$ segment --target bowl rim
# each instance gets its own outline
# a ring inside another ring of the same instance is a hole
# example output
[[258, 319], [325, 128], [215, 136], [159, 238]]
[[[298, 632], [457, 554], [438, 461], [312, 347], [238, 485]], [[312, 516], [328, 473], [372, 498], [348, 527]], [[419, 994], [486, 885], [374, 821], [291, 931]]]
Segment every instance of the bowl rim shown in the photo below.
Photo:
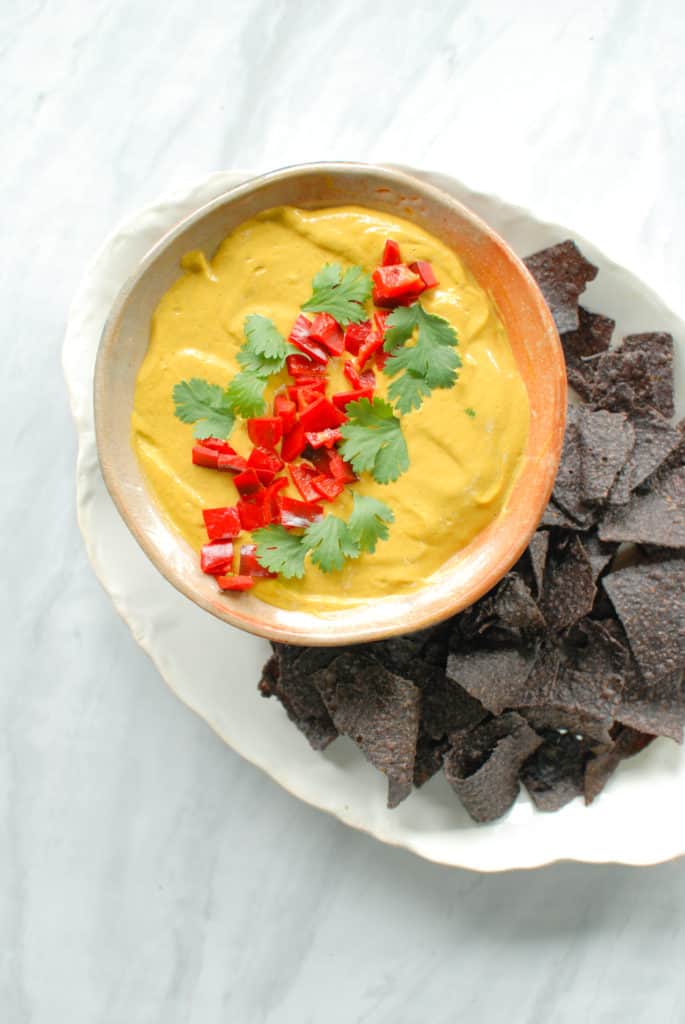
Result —
[[[254, 615], [246, 615], [237, 596], [219, 595], [220, 601], [207, 598], [167, 561], [160, 557], [147, 532], [129, 512], [116, 474], [107, 458], [103, 422], [105, 398], [107, 357], [116, 337], [118, 325], [131, 294], [150, 267], [181, 234], [217, 210], [276, 181], [293, 179], [303, 174], [330, 174], [361, 173], [430, 199], [458, 215], [490, 240], [525, 279], [537, 312], [545, 325], [555, 372], [554, 402], [549, 416], [552, 426], [548, 459], [537, 464], [539, 501], [532, 506], [537, 513], [528, 517], [527, 526], [498, 558], [487, 563], [477, 583], [466, 589], [466, 597], [439, 601], [411, 613], [411, 632], [431, 626], [468, 607], [490, 590], [519, 559], [536, 529], [552, 491], [561, 455], [566, 418], [567, 386], [563, 350], [552, 314], [537, 284], [520, 257], [489, 224], [449, 193], [397, 167], [354, 161], [334, 161], [288, 165], [253, 177], [208, 201], [177, 222], [154, 243], [122, 285], [111, 306], [99, 340], [93, 380], [93, 404], [96, 449], [105, 486], [129, 531], [160, 574], [190, 601], [229, 624], [262, 638], [299, 645], [322, 646], [371, 642], [407, 632], [405, 615], [397, 613], [394, 624], [350, 628], [342, 622], [345, 615], [381, 602], [372, 600], [356, 607], [333, 612], [293, 612], [256, 600], [261, 608], [270, 609], [281, 620], [273, 625]], [[414, 597], [431, 589], [431, 583], [407, 594], [387, 596], [383, 602], [403, 604], [405, 614]], [[457, 554], [461, 555], [481, 545], [485, 533], [506, 514], [506, 509]], [[168, 521], [167, 529], [183, 541]], [[334, 637], [330, 632], [331, 621], [336, 623]], [[294, 632], [291, 617], [299, 620]], [[154, 498], [147, 488], [148, 500], [154, 504]], [[302, 627], [303, 618], [310, 625]]]

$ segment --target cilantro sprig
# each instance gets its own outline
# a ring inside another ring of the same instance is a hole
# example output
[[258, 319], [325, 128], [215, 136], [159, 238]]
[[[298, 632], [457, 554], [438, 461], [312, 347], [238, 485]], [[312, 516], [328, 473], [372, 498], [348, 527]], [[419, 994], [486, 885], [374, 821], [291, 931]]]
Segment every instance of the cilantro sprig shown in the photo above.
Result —
[[175, 404], [175, 414], [182, 422], [194, 424], [194, 436], [200, 439], [212, 436], [224, 439], [229, 436], [234, 426], [235, 418], [232, 405], [228, 399], [224, 389], [199, 378], [191, 378], [190, 380], [177, 383], [173, 390], [173, 400]]
[[[394, 378], [387, 393], [400, 413], [407, 413], [420, 407], [423, 401], [435, 388], [451, 388], [456, 382], [461, 360], [455, 349], [458, 344], [457, 334], [449, 321], [435, 314], [429, 313], [417, 302], [407, 307], [397, 307], [387, 319], [384, 349], [391, 356], [385, 364], [385, 374]], [[414, 344], [406, 345], [417, 331]]]
[[258, 562], [268, 570], [277, 573], [285, 578], [303, 578], [305, 571], [305, 558], [309, 554], [313, 563], [326, 573], [341, 570], [348, 559], [355, 559], [365, 552], [374, 553], [378, 540], [385, 540], [388, 536], [388, 524], [394, 520], [394, 515], [388, 506], [372, 497], [355, 494], [353, 510], [348, 521], [331, 514], [307, 527], [303, 534], [297, 535], [281, 525], [273, 525], [257, 530], [253, 534]]
[[254, 313], [246, 318], [244, 326], [245, 341], [237, 355], [241, 370], [225, 388], [198, 378], [176, 384], [173, 390], [176, 416], [184, 422], [194, 424], [194, 435], [199, 438], [213, 436], [225, 439], [231, 434], [237, 414], [245, 418], [261, 415], [265, 409], [264, 392], [268, 378], [284, 368], [286, 356], [297, 351], [281, 335], [272, 320]]
[[372, 278], [359, 266], [349, 267], [344, 273], [339, 263], [326, 264], [314, 277], [312, 281], [313, 294], [300, 308], [306, 312], [327, 312], [343, 326], [363, 321], [367, 315], [363, 304], [370, 298], [372, 290]]
[[356, 474], [370, 472], [377, 483], [386, 484], [397, 479], [409, 466], [408, 450], [399, 419], [395, 414], [391, 405], [382, 398], [374, 397], [372, 402], [365, 397], [346, 406], [347, 422], [340, 428], [343, 441], [340, 450], [342, 457], [351, 464]]

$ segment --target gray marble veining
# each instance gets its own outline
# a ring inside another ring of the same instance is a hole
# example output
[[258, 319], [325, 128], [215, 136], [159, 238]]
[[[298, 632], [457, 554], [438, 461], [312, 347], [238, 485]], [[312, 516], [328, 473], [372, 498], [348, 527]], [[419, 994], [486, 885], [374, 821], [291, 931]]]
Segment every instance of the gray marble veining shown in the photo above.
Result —
[[674, 1], [549, 2], [361, 2], [134, 0], [6, 3], [0, 5], [0, 173], [3, 201], [0, 271], [4, 400], [0, 405], [3, 434], [0, 739], [0, 1020], [5, 1024], [219, 1024], [410, 1024], [423, 1020], [570, 1024], [578, 1021], [680, 1024], [685, 1014], [685, 863], [644, 870], [559, 864], [543, 871], [488, 877], [442, 869], [376, 843], [297, 802], [231, 752], [167, 690], [118, 617], [89, 569], [77, 529], [73, 496], [74, 440], [59, 365], [59, 350], [69, 302], [87, 262], [115, 222], [160, 194], [221, 167], [267, 168], [317, 158], [388, 160], [434, 167], [578, 228], [680, 307], [685, 243], [685, 97], [682, 85], [685, 15]]

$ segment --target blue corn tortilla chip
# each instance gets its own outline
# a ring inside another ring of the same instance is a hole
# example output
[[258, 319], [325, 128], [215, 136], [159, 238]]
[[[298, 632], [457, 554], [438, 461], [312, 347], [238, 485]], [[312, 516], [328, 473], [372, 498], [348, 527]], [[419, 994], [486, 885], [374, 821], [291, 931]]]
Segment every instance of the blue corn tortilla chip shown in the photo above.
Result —
[[579, 321], [577, 329], [565, 332], [560, 335], [565, 356], [568, 380], [571, 387], [586, 401], [591, 400], [594, 387], [594, 377], [597, 364], [597, 357], [609, 348], [615, 325], [615, 321], [601, 314], [593, 313], [579, 305], [578, 310]]
[[499, 716], [506, 708], [515, 707], [524, 702], [528, 692], [527, 682], [536, 661], [535, 649], [522, 650], [515, 647], [497, 649], [468, 649], [450, 653], [447, 664], [447, 675], [491, 713]]
[[586, 762], [583, 783], [584, 802], [588, 805], [602, 792], [610, 778], [623, 760], [636, 755], [647, 747], [655, 737], [625, 726], [618, 725], [612, 732], [612, 743], [591, 755]]
[[524, 262], [537, 283], [548, 305], [560, 333], [577, 330], [579, 326], [579, 313], [578, 300], [588, 283], [597, 276], [598, 268], [585, 259], [573, 240], [568, 240], [540, 251], [526, 258]]
[[674, 414], [673, 389], [673, 337], [665, 332], [653, 332], [627, 336], [619, 347], [611, 350], [600, 357], [597, 364], [591, 401], [593, 406], [615, 412], [623, 411], [633, 416], [641, 416], [653, 409], [669, 420]]
[[672, 558], [633, 566], [612, 573], [604, 578], [603, 584], [625, 633], [633, 655], [646, 682], [653, 683], [662, 677], [682, 673], [685, 668], [685, 559]]
[[276, 697], [282, 704], [289, 718], [299, 728], [314, 750], [323, 750], [337, 737], [338, 733], [309, 674], [300, 672], [297, 668], [296, 652], [302, 648], [294, 650], [290, 661], [288, 654], [284, 657], [277, 652], [269, 660], [264, 667], [262, 677], [258, 688], [263, 697]]
[[646, 416], [633, 420], [635, 443], [629, 458], [615, 481], [608, 498], [610, 505], [625, 505], [631, 499], [631, 493], [666, 464], [667, 468], [669, 458], [677, 455], [678, 448], [683, 442], [683, 433], [657, 412], [652, 412]]
[[541, 602], [542, 612], [551, 631], [559, 632], [568, 628], [591, 612], [596, 594], [595, 574], [591, 561], [581, 541], [577, 536], [573, 537], [565, 550], [549, 558], [545, 585]]
[[452, 734], [450, 747], [444, 761], [445, 776], [471, 817], [481, 823], [492, 821], [504, 814], [514, 802], [520, 789], [519, 776], [521, 767], [542, 741], [519, 714], [511, 712], [482, 723], [471, 730]]
[[534, 581], [535, 591], [535, 596], [539, 599], [542, 593], [545, 570], [549, 548], [550, 538], [549, 531], [538, 529], [531, 539], [527, 551]]
[[542, 743], [522, 766], [521, 779], [537, 808], [546, 812], [556, 811], [584, 792], [585, 772], [586, 764], [593, 750], [597, 749], [596, 744], [570, 732], [559, 732], [555, 730], [542, 730], [541, 735]]
[[655, 480], [652, 490], [646, 493], [635, 493], [627, 505], [609, 509], [599, 525], [599, 538], [604, 541], [643, 544], [670, 549], [685, 549], [685, 468], [676, 468]]
[[412, 682], [386, 670], [372, 657], [355, 651], [341, 655], [315, 675], [315, 685], [337, 730], [351, 738], [371, 763], [394, 783], [391, 799], [406, 791], [412, 785], [420, 716], [420, 690]]

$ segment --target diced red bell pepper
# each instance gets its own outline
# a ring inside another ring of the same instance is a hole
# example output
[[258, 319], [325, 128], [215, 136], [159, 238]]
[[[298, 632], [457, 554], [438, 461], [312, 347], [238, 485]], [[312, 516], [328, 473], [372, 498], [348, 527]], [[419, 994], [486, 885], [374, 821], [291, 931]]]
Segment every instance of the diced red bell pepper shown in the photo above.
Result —
[[241, 473], [247, 468], [247, 462], [243, 457], [237, 454], [228, 454], [218, 453], [218, 464], [217, 468], [222, 471], [228, 471], [236, 473]]
[[290, 376], [296, 379], [300, 377], [314, 377], [325, 376], [326, 372], [325, 367], [319, 365], [303, 355], [292, 354], [286, 357], [286, 363], [288, 372]]
[[283, 423], [279, 416], [271, 417], [256, 417], [247, 419], [247, 425], [248, 435], [253, 444], [268, 449], [274, 449], [281, 439], [283, 432]]
[[357, 401], [362, 398], [367, 398], [371, 400], [373, 396], [373, 388], [360, 388], [351, 391], [338, 393], [332, 396], [332, 401], [335, 406], [340, 409], [344, 409], [351, 401]]
[[289, 485], [287, 477], [283, 476], [275, 479], [266, 489], [264, 501], [265, 503], [265, 511], [268, 511], [269, 523], [280, 522], [280, 509], [279, 504], [280, 496], [279, 492]]
[[336, 320], [328, 313], [318, 313], [311, 324], [310, 333], [311, 340], [319, 343], [325, 347], [332, 356], [340, 356], [344, 350], [344, 337], [342, 328]]
[[305, 435], [307, 442], [312, 448], [317, 449], [324, 447], [331, 448], [343, 438], [339, 429], [328, 428], [323, 430], [315, 432], [306, 432]]
[[296, 423], [292, 430], [284, 437], [281, 447], [281, 456], [284, 462], [290, 462], [299, 457], [306, 446], [305, 430], [301, 423]]
[[224, 440], [211, 436], [200, 440], [200, 443], [203, 447], [212, 449], [218, 453], [227, 454], [236, 454], [234, 449]]
[[293, 483], [303, 498], [307, 502], [317, 502], [321, 494], [312, 487], [312, 480], [320, 475], [318, 471], [312, 466], [306, 463], [288, 466]]
[[337, 450], [334, 449], [328, 452], [329, 460], [329, 475], [342, 483], [351, 483], [356, 481], [357, 477], [354, 472], [351, 465], [345, 461]]
[[195, 443], [192, 449], [192, 463], [195, 465], [210, 468], [218, 468], [218, 464], [219, 452], [212, 448], [206, 446], [200, 443]]
[[359, 383], [360, 388], [375, 390], [376, 386], [376, 378], [373, 369], [369, 369], [360, 374]]
[[354, 389], [358, 389], [360, 386], [360, 375], [356, 366], [353, 362], [348, 360], [343, 364], [343, 372]]
[[276, 475], [283, 467], [283, 461], [275, 452], [263, 447], [256, 446], [249, 456], [247, 464], [249, 468], [254, 469], [261, 483], [265, 485], [270, 484]]
[[368, 360], [374, 352], [381, 348], [384, 342], [384, 338], [382, 332], [374, 329], [369, 335], [365, 343], [360, 348], [357, 358], [358, 367], [361, 371]]
[[231, 540], [218, 540], [202, 546], [200, 564], [203, 572], [210, 575], [222, 575], [231, 570], [233, 563], [233, 545]]
[[240, 592], [245, 591], [254, 586], [255, 581], [251, 576], [227, 575], [227, 576], [217, 576], [217, 583], [222, 590], [229, 591], [236, 591]]
[[419, 260], [410, 264], [410, 269], [421, 277], [425, 287], [427, 289], [437, 286], [439, 283], [431, 263], [423, 260]]
[[241, 532], [241, 524], [237, 510], [233, 506], [201, 510], [209, 540], [221, 540], [235, 537]]
[[301, 412], [300, 420], [305, 432], [315, 432], [340, 426], [346, 419], [344, 413], [337, 409], [326, 397], [320, 397]]
[[241, 524], [243, 530], [250, 531], [269, 525], [271, 517], [270, 510], [266, 508], [264, 500], [252, 501], [241, 500], [237, 502], [237, 508]]
[[372, 277], [374, 284], [373, 294], [375, 303], [379, 305], [409, 296], [417, 296], [425, 289], [425, 285], [420, 275], [411, 270], [406, 264], [397, 264], [391, 266], [379, 267], [373, 272]]
[[236, 487], [243, 498], [251, 496], [262, 490], [262, 485], [254, 468], [248, 468], [244, 471], [235, 476], [233, 481]]
[[290, 399], [296, 402], [298, 410], [300, 412], [317, 400], [320, 397], [325, 394], [326, 380], [322, 380], [314, 384], [304, 385], [296, 385], [288, 387], [288, 394]]
[[374, 354], [374, 362], [377, 369], [381, 372], [383, 371], [390, 355], [381, 348], [379, 348]]
[[347, 327], [344, 340], [345, 348], [347, 351], [354, 355], [358, 353], [360, 345], [365, 341], [372, 327], [371, 322], [367, 320], [360, 323], [352, 323]]
[[297, 318], [289, 337], [289, 341], [307, 356], [314, 361], [320, 364], [325, 365], [328, 361], [328, 353], [321, 345], [310, 338], [310, 334], [312, 323], [304, 314], [300, 314]]
[[387, 329], [387, 321], [391, 313], [389, 310], [376, 310], [374, 313], [374, 320], [377, 331], [378, 329], [384, 336]]
[[326, 476], [321, 475], [312, 479], [311, 484], [313, 488], [320, 496], [329, 501], [334, 501], [345, 489], [342, 481]]
[[285, 436], [295, 425], [297, 414], [297, 408], [296, 403], [285, 394], [276, 394], [274, 401], [274, 413], [282, 420], [282, 431]]
[[257, 559], [256, 552], [256, 545], [250, 544], [241, 546], [240, 554], [239, 575], [244, 576], [250, 576], [254, 578], [276, 578], [277, 574], [269, 571], [261, 565]]
[[387, 266], [399, 264], [401, 263], [400, 247], [398, 243], [392, 239], [388, 239], [385, 243], [381, 261], [382, 266]]
[[289, 529], [296, 528], [305, 528], [312, 523], [322, 518], [323, 512], [322, 506], [311, 502], [302, 501], [281, 495], [277, 500], [280, 512], [280, 524]]

